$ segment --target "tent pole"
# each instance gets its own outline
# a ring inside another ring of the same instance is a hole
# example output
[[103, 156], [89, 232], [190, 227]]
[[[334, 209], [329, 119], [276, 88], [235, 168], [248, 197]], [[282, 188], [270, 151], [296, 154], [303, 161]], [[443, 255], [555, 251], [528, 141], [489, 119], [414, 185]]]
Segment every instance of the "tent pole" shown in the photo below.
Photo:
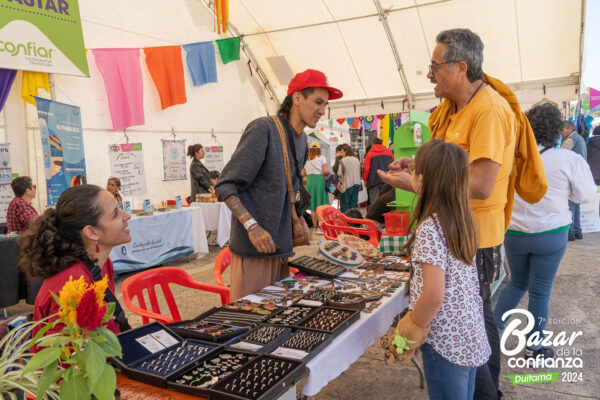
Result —
[[[255, 77], [258, 74], [258, 79], [268, 93], [276, 107], [277, 110], [281, 104], [281, 103], [275, 91], [267, 77], [267, 76], [248, 45], [244, 40], [243, 36], [233, 24], [229, 20], [228, 25], [228, 32], [233, 37], [241, 36], [241, 46], [243, 51], [256, 68], [257, 74], [250, 74]], [[211, 6], [212, 0], [200, 0], [210, 12], [214, 15], [214, 10]]]
[[389, 25], [387, 19], [387, 12], [383, 8], [379, 0], [373, 0], [378, 12], [381, 21], [387, 36], [393, 54], [396, 62], [398, 72], [399, 72], [406, 94], [406, 98], [408, 102], [408, 106], [411, 110], [414, 107], [412, 95], [402, 62]]

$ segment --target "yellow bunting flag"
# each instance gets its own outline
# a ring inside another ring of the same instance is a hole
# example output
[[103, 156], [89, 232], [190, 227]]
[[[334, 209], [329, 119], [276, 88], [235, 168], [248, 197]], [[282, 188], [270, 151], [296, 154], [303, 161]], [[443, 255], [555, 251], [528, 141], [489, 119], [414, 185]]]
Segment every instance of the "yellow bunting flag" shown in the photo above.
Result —
[[36, 105], [35, 100], [33, 97], [38, 95], [38, 89], [41, 88], [45, 90], [50, 94], [50, 89], [49, 78], [48, 73], [34, 72], [27, 71], [23, 71], [22, 80], [22, 91], [21, 95], [24, 100], [34, 106]]

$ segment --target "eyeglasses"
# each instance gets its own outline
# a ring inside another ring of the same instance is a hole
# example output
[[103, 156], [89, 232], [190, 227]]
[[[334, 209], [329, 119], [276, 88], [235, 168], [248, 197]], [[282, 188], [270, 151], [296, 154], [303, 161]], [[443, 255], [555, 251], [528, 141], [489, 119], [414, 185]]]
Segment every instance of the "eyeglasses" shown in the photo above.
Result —
[[429, 70], [432, 75], [437, 71], [439, 67], [445, 64], [449, 64], [454, 63], [459, 61], [456, 60], [452, 60], [448, 61], [439, 63], [433, 63], [429, 65]]

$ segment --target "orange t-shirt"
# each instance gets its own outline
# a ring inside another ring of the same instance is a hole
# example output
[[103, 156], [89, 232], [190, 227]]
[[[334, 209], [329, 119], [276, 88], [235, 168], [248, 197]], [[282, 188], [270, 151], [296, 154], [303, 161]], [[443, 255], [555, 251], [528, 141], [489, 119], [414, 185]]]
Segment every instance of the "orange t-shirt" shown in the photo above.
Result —
[[517, 127], [515, 116], [506, 100], [494, 90], [488, 86], [481, 89], [461, 111], [450, 116], [450, 123], [443, 140], [460, 146], [468, 153], [470, 162], [484, 158], [488, 159], [500, 165], [494, 188], [490, 197], [485, 200], [472, 199], [470, 204], [479, 229], [479, 248], [495, 247], [503, 242], [505, 231], [505, 221], [504, 210], [507, 200], [507, 191], [514, 158], [515, 134]]

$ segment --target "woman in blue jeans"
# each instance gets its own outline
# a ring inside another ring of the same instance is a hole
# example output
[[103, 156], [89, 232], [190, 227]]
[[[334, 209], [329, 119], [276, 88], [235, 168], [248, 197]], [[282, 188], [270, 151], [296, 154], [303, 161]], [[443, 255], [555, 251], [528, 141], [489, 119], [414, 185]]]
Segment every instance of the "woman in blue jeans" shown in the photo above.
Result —
[[340, 209], [342, 213], [349, 209], [357, 207], [357, 202], [361, 181], [361, 169], [360, 162], [350, 145], [344, 144], [341, 151], [344, 155], [339, 164], [339, 168], [336, 173], [343, 179], [346, 188], [345, 192], [340, 195]]
[[[515, 193], [512, 217], [504, 242], [506, 254], [510, 269], [510, 281], [502, 291], [495, 309], [494, 314], [498, 328], [502, 331], [507, 321], [503, 319], [504, 313], [516, 307], [525, 293], [529, 292], [528, 310], [535, 318], [535, 325], [528, 337], [537, 332], [541, 340], [548, 316], [550, 295], [554, 279], [568, 243], [568, 232], [571, 220], [568, 202], [569, 200], [579, 203], [590, 201], [595, 195], [596, 189], [589, 167], [583, 158], [569, 150], [554, 148], [562, 128], [562, 119], [560, 111], [549, 103], [544, 103], [533, 108], [526, 114], [533, 130], [540, 152], [548, 184], [546, 195], [538, 203], [528, 204]], [[552, 358], [554, 354], [553, 350], [537, 344], [526, 348], [526, 358]]]

